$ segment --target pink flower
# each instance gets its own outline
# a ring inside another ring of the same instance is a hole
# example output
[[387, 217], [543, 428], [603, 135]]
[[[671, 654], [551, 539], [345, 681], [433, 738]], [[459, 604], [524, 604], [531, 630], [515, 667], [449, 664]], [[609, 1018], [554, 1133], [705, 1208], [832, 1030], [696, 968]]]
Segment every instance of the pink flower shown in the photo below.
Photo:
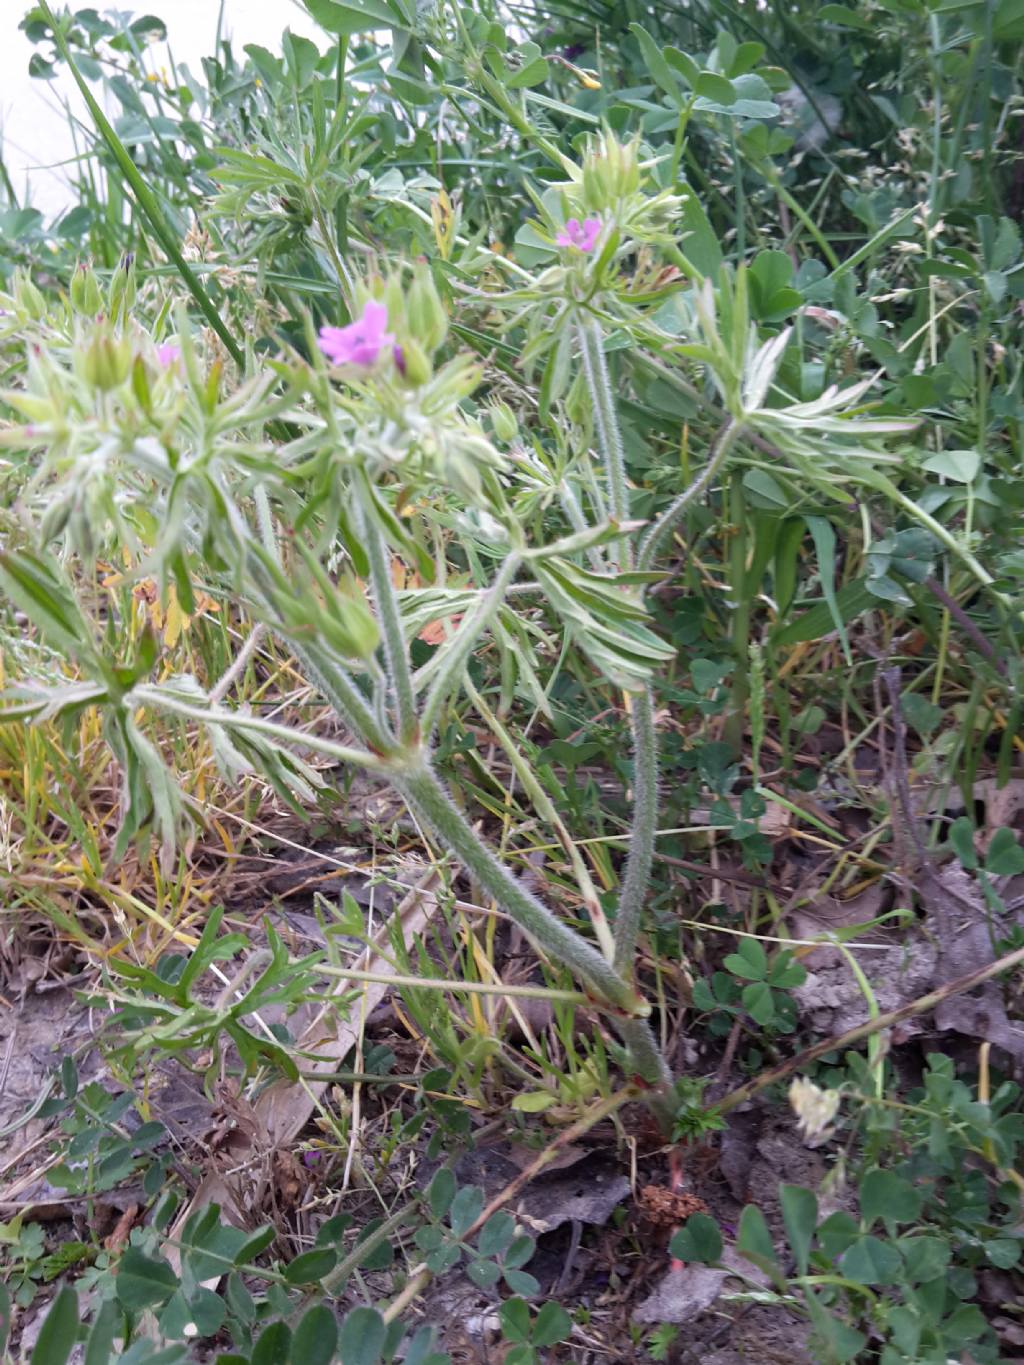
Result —
[[354, 365], [369, 367], [376, 363], [381, 351], [394, 345], [394, 335], [386, 331], [388, 318], [386, 305], [372, 300], [366, 303], [362, 316], [343, 328], [325, 326], [320, 329], [319, 344], [321, 349], [333, 365]]
[[556, 237], [557, 246], [575, 248], [585, 252], [592, 251], [600, 234], [602, 226], [601, 218], [589, 217], [582, 222], [574, 217], [567, 220], [563, 229]]
[[171, 343], [163, 343], [158, 346], [156, 352], [157, 361], [163, 369], [171, 368], [180, 358], [181, 352], [179, 347]]

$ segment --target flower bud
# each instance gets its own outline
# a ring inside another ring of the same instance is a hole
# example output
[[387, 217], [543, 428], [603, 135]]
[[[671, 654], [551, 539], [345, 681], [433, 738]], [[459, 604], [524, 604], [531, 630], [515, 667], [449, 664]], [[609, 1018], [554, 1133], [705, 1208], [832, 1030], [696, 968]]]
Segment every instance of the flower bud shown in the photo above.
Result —
[[429, 382], [433, 376], [433, 366], [427, 353], [416, 339], [407, 339], [395, 351], [400, 353], [400, 361], [396, 353], [396, 363], [405, 381], [412, 387], [421, 387]]
[[384, 288], [382, 301], [387, 307], [389, 324], [393, 326], [397, 324], [403, 316], [404, 308], [404, 301], [401, 281], [398, 275], [391, 275], [387, 278]]
[[116, 338], [104, 331], [97, 331], [93, 336], [84, 354], [82, 370], [87, 383], [102, 391], [108, 391], [118, 387], [126, 380], [130, 371], [132, 356], [130, 344], [124, 338]]
[[93, 270], [82, 263], [76, 269], [71, 281], [70, 294], [72, 306], [75, 312], [85, 316], [94, 317], [101, 311], [102, 299], [98, 281]]
[[134, 303], [136, 295], [135, 253], [125, 253], [118, 268], [113, 272], [108, 298], [108, 310], [111, 316], [116, 318], [129, 312]]
[[19, 269], [14, 273], [14, 295], [19, 309], [35, 321], [41, 319], [46, 314], [46, 304], [44, 296], [34, 284], [26, 271]]
[[495, 401], [490, 406], [489, 412], [491, 425], [496, 437], [504, 443], [509, 444], [516, 440], [518, 433], [518, 423], [514, 413], [508, 405], [501, 401]]
[[583, 163], [583, 200], [588, 209], [598, 210], [614, 208], [621, 200], [638, 191], [641, 180], [636, 138], [623, 145], [611, 132], [607, 130], [590, 145]]
[[406, 296], [406, 314], [410, 330], [416, 339], [428, 353], [432, 353], [443, 344], [448, 332], [448, 319], [446, 310], [438, 292], [429, 266], [423, 262], [416, 265], [414, 278]]

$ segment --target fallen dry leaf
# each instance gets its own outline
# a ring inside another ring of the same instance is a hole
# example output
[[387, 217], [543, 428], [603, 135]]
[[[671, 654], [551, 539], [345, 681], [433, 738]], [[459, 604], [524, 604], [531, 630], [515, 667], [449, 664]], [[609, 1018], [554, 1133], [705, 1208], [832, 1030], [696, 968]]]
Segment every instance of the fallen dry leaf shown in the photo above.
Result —
[[598, 1226], [604, 1225], [616, 1207], [629, 1196], [631, 1187], [628, 1178], [607, 1171], [600, 1170], [557, 1179], [539, 1181], [525, 1192], [516, 1209], [517, 1217], [535, 1236], [550, 1232], [568, 1222], [577, 1222]]
[[131, 1204], [122, 1211], [112, 1231], [102, 1244], [107, 1252], [115, 1254], [119, 1253], [126, 1244], [139, 1212], [139, 1205]]
[[[933, 925], [939, 945], [939, 958], [934, 984], [940, 985], [990, 964], [995, 956], [987, 908], [978, 885], [956, 859], [939, 868], [924, 866], [919, 873], [918, 890]], [[990, 1042], [1017, 1058], [1024, 1058], [1024, 1029], [1008, 1019], [999, 981], [990, 981], [973, 994], [959, 994], [942, 1001], [935, 1010], [936, 1025], [942, 1031], [950, 1030]]]
[[668, 1271], [652, 1294], [638, 1305], [632, 1315], [637, 1322], [682, 1324], [693, 1320], [715, 1303], [734, 1272], [740, 1272], [745, 1278], [765, 1286], [769, 1283], [767, 1276], [743, 1258], [731, 1247], [726, 1247], [721, 1258], [722, 1268], [694, 1264], [674, 1267]]

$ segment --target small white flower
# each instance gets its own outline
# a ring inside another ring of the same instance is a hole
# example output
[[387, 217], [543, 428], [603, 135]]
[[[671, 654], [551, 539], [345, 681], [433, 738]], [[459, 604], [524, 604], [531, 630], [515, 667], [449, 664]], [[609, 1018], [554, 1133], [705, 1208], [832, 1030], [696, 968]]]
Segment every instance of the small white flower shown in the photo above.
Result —
[[182, 1335], [187, 1338], [191, 1339], [199, 1336], [199, 1330], [197, 1325], [193, 1322], [189, 1322], [182, 1328]]
[[808, 1139], [821, 1134], [834, 1120], [840, 1106], [840, 1094], [838, 1090], [824, 1090], [807, 1078], [799, 1077], [793, 1080], [789, 1089], [789, 1101], [798, 1119], [798, 1125]]

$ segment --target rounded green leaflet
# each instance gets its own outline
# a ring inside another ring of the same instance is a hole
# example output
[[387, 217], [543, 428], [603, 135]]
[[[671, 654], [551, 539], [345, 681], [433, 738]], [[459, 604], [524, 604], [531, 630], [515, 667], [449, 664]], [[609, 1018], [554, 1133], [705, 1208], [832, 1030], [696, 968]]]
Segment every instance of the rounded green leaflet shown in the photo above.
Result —
[[338, 1342], [338, 1327], [334, 1315], [325, 1304], [316, 1304], [305, 1313], [295, 1330], [290, 1353], [290, 1365], [333, 1365]]
[[859, 1239], [845, 1252], [841, 1260], [841, 1271], [848, 1278], [864, 1285], [888, 1285], [897, 1282], [902, 1266], [902, 1258], [899, 1251], [893, 1244], [869, 1235]]
[[874, 1168], [866, 1172], [859, 1185], [860, 1211], [864, 1225], [869, 1228], [880, 1218], [890, 1231], [897, 1223], [909, 1223], [916, 1219], [920, 1213], [922, 1200], [919, 1192], [905, 1179], [892, 1171]]
[[252, 1352], [251, 1365], [289, 1365], [289, 1359], [292, 1334], [287, 1324], [281, 1321], [277, 1321], [270, 1324], [260, 1336]]
[[709, 1264], [719, 1260], [722, 1254], [723, 1246], [721, 1233], [715, 1220], [705, 1213], [698, 1212], [691, 1215], [682, 1229], [673, 1236], [670, 1246], [670, 1252], [673, 1257], [684, 1262], [695, 1262]]
[[340, 1336], [340, 1356], [345, 1365], [377, 1365], [385, 1341], [386, 1329], [384, 1322], [375, 1308], [362, 1307], [356, 1309], [346, 1317]]
[[115, 1281], [117, 1298], [128, 1311], [137, 1312], [166, 1302], [174, 1293], [178, 1286], [178, 1278], [171, 1266], [162, 1258], [156, 1259], [148, 1257], [137, 1248], [129, 1246], [125, 1251], [119, 1264]]

